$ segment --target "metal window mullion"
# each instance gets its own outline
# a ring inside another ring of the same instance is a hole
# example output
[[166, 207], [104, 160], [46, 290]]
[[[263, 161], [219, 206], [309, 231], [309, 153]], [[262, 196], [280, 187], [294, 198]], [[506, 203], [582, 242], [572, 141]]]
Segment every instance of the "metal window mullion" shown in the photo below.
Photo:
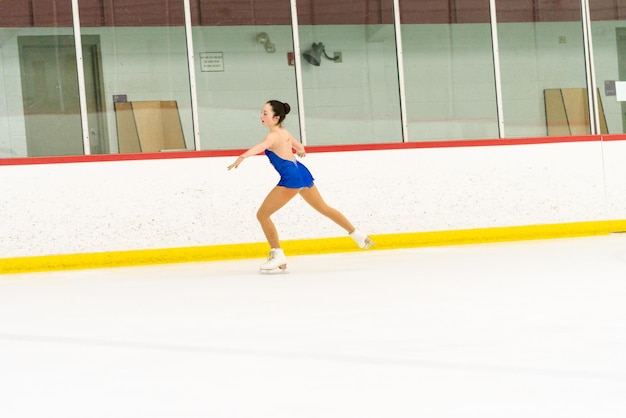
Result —
[[82, 130], [84, 153], [86, 156], [91, 154], [90, 146], [88, 114], [85, 83], [84, 70], [84, 66], [82, 50], [82, 40], [80, 26], [80, 17], [78, 4], [78, 0], [72, 0], [72, 5], [73, 23], [75, 47], [76, 59], [76, 65], [78, 80], [80, 114]]
[[492, 49], [494, 70], [497, 116], [498, 124], [499, 138], [505, 138], [504, 114], [503, 111], [502, 86], [501, 77], [500, 63], [499, 46], [497, 26], [497, 17], [496, 0], [490, 0], [490, 21], [491, 27]]
[[581, 0], [581, 10], [585, 59], [587, 90], [589, 113], [590, 121], [594, 121], [590, 125], [590, 134], [595, 135], [601, 133], [599, 114], [599, 105], [596, 92], [597, 86], [595, 74], [593, 48], [592, 44], [591, 23], [589, 4], [588, 0]]
[[200, 136], [197, 91], [195, 64], [195, 57], [194, 53], [191, 14], [190, 5], [189, 0], [184, 0], [185, 26], [187, 48], [188, 60], [189, 81], [190, 85], [190, 92], [192, 120], [194, 139], [194, 147], [196, 151], [201, 151]]
[[304, 103], [302, 81], [302, 74], [299, 32], [297, 7], [296, 0], [290, 0], [291, 10], [292, 35], [294, 54], [294, 61], [296, 81], [296, 87], [298, 107], [298, 114], [300, 125], [300, 138], [303, 145], [307, 145], [306, 124], [305, 120]]
[[397, 65], [399, 89], [400, 101], [401, 122], [402, 126], [402, 138], [403, 142], [409, 142], [408, 131], [408, 125], [406, 103], [405, 76], [404, 71], [403, 49], [402, 45], [401, 24], [399, 0], [394, 0], [393, 3], [396, 50]]
[[598, 91], [595, 67], [595, 61], [594, 57], [593, 44], [591, 22], [591, 17], [589, 11], [589, 4], [587, 0], [587, 7], [589, 22], [588, 37], [589, 47], [589, 56], [591, 79], [591, 88], [593, 93], [592, 95], [594, 106], [593, 110], [596, 126], [596, 134], [601, 134], [600, 113], [600, 107], [599, 98], [597, 92]]

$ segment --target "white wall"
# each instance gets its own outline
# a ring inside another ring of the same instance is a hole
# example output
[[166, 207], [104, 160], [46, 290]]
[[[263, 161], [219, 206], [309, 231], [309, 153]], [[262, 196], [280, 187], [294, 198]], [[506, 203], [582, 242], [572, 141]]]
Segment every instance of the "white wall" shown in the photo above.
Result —
[[[343, 211], [355, 224], [371, 234], [381, 234], [622, 219], [626, 219], [626, 169], [622, 163], [626, 157], [626, 140], [546, 144], [317, 153], [310, 153], [304, 161], [314, 174], [317, 184], [328, 203]], [[247, 159], [235, 172], [225, 169], [235, 157], [193, 158], [158, 160], [77, 163], [41, 165], [0, 166], [0, 211], [4, 220], [0, 223], [0, 258], [46, 255], [262, 242], [264, 238], [255, 218], [255, 212], [265, 195], [277, 181], [277, 176], [263, 155]], [[283, 240], [342, 236], [344, 232], [296, 198], [274, 217]]]

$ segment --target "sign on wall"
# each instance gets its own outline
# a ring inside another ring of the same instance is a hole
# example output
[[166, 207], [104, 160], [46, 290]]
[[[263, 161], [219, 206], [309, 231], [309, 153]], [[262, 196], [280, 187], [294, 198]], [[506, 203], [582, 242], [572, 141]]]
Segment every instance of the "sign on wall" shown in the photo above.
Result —
[[223, 52], [204, 52], [200, 54], [201, 72], [219, 72], [224, 71], [224, 65]]

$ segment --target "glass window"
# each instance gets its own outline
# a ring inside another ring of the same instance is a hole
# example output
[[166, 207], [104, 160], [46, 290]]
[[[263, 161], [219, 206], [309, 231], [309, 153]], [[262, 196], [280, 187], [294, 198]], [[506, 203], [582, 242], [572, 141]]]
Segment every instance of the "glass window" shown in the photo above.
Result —
[[498, 33], [502, 82], [503, 109], [506, 137], [529, 137], [583, 135], [590, 134], [583, 35], [581, 17], [581, 0], [571, 0], [530, 2], [525, 0], [497, 0]]
[[408, 132], [410, 141], [498, 138], [498, 126], [489, 6], [489, 0], [476, 1], [464, 0], [452, 2], [400, 0], [402, 38], [405, 74]]
[[71, 0], [64, 0], [30, 7], [29, 2], [0, 2], [0, 82], [4, 94], [0, 95], [0, 157], [13, 157], [71, 155], [80, 155], [84, 152], [79, 100], [75, 47], [72, 25]]
[[247, 148], [261, 141], [267, 132], [260, 122], [259, 116], [262, 106], [269, 100], [279, 100], [290, 104], [291, 110], [283, 125], [299, 140], [299, 124], [295, 75], [293, 63], [293, 42], [290, 15], [290, 5], [288, 1], [273, 3], [270, 8], [264, 2], [233, 2], [209, 1], [199, 3], [197, 9], [192, 10], [193, 36], [198, 104], [200, 140], [202, 150]]
[[590, 11], [595, 73], [600, 99], [599, 113], [601, 133], [613, 134], [626, 132], [626, 102], [624, 96], [626, 88], [626, 6], [622, 0], [591, 0], [590, 5]]
[[[149, 152], [194, 149], [194, 128], [200, 133], [200, 149], [248, 148], [264, 136], [258, 116], [262, 104], [271, 98], [290, 103], [292, 111], [284, 124], [298, 137], [304, 126], [308, 145], [402, 142], [402, 129], [393, 0], [297, 1], [302, 85], [296, 83], [290, 1], [268, 6], [261, 2], [190, 1], [199, 121], [195, 128], [193, 122], [183, 0], [79, 0], [89, 148], [84, 150], [71, 0], [33, 2], [0, 2], [0, 82], [4, 94], [0, 96], [0, 158], [13, 157]], [[489, 7], [489, 0], [423, 1], [400, 0], [408, 141], [494, 138], [499, 137]], [[541, 1], [496, 0], [505, 137], [528, 137], [580, 135], [590, 133], [580, 0]], [[602, 133], [626, 133], [626, 101], [618, 100], [626, 82], [626, 10], [618, 0], [590, 0], [592, 34]], [[305, 126], [300, 125], [297, 87], [301, 87]]]
[[302, 57], [302, 81], [307, 143], [313, 145], [364, 143], [402, 142], [402, 134], [396, 49], [392, 12], [392, 0], [384, 0], [375, 4], [366, 0], [347, 0], [343, 1], [311, 0], [309, 4], [304, 3], [298, 10], [299, 34]]
[[105, 7], [101, 7], [101, 1], [91, 0], [80, 0], [81, 31], [83, 39], [84, 67], [88, 112], [89, 133], [92, 153], [134, 153], [194, 149], [194, 141], [191, 105], [183, 0], [147, 0], [140, 2], [133, 0], [110, 0]]

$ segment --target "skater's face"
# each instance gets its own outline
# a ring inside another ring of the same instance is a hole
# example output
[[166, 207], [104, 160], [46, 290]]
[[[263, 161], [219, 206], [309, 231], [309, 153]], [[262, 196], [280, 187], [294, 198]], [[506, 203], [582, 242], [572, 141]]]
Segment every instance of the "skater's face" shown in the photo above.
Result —
[[265, 126], [270, 127], [275, 125], [278, 121], [279, 117], [274, 115], [274, 112], [270, 104], [266, 103], [263, 107], [261, 111], [261, 116], [260, 114], [262, 124]]

